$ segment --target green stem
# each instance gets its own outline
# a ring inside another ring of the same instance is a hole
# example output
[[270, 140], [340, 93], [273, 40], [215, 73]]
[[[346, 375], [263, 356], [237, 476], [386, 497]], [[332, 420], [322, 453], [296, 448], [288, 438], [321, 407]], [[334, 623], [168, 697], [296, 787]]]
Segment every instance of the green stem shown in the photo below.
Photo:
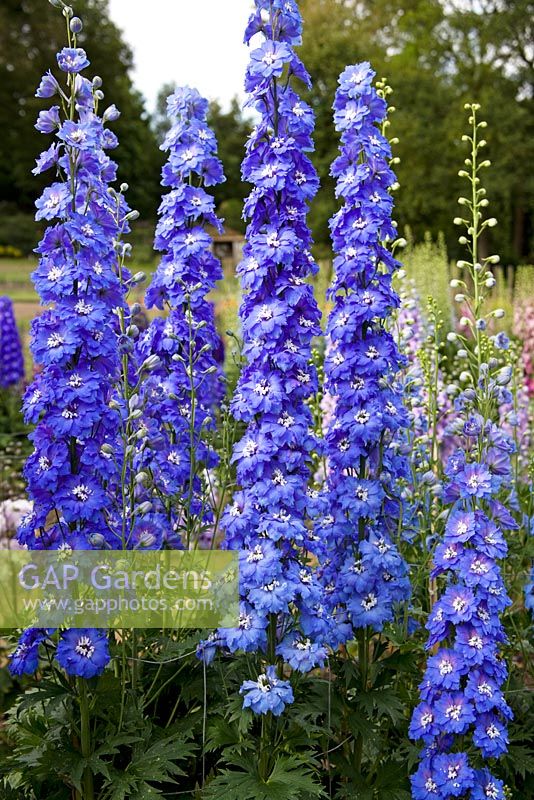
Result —
[[478, 256], [479, 223], [480, 219], [479, 204], [477, 193], [477, 157], [478, 153], [477, 140], [477, 123], [475, 110], [473, 108], [472, 113], [472, 141], [471, 162], [472, 218], [472, 243], [471, 247], [472, 263], [472, 276], [474, 287], [474, 305], [476, 350], [478, 373], [477, 378], [480, 373], [480, 369], [482, 361], [481, 342], [481, 333], [476, 323], [480, 316], [481, 312], [481, 301], [479, 279], [479, 272], [477, 268]]
[[[365, 693], [367, 690], [369, 664], [368, 657], [369, 644], [368, 639], [368, 632], [365, 627], [358, 632], [358, 659], [360, 667], [361, 679], [361, 692]], [[354, 758], [354, 766], [357, 773], [361, 774], [361, 770], [363, 751], [363, 736], [360, 732], [355, 741], [353, 754]]]
[[[89, 700], [86, 681], [82, 678], [77, 679], [79, 697], [81, 738], [81, 748], [82, 754], [85, 760], [90, 759], [92, 751], [91, 738], [91, 729]], [[94, 800], [94, 794], [93, 775], [90, 767], [86, 765], [83, 775], [83, 784], [82, 800]]]

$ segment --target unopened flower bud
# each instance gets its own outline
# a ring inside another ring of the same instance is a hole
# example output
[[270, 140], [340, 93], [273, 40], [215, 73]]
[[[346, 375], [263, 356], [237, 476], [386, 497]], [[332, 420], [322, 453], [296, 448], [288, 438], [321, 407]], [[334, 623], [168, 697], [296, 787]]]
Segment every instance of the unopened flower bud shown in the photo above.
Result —
[[160, 365], [160, 359], [158, 355], [154, 354], [144, 360], [141, 366], [141, 370], [151, 371], [156, 368]]
[[103, 122], [112, 122], [116, 120], [120, 117], [120, 113], [116, 106], [112, 104], [104, 111], [103, 116]]
[[80, 33], [83, 29], [83, 25], [82, 20], [78, 17], [73, 17], [70, 21], [69, 25], [71, 32], [76, 34]]
[[430, 486], [434, 485], [436, 483], [437, 479], [434, 473], [430, 470], [423, 474], [421, 478], [421, 482], [425, 485]]

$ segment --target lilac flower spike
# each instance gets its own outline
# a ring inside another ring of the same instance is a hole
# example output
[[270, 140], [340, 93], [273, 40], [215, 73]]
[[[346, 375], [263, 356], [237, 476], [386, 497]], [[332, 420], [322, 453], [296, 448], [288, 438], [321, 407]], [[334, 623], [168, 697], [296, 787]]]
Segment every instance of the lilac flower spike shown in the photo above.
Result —
[[216, 462], [215, 452], [205, 442], [212, 409], [221, 398], [224, 388], [218, 354], [222, 345], [215, 326], [214, 306], [206, 297], [222, 276], [221, 262], [211, 253], [212, 240], [206, 229], [207, 224], [221, 232], [223, 225], [215, 213], [214, 198], [203, 188], [225, 181], [222, 165], [217, 156], [217, 141], [207, 122], [208, 102], [194, 89], [182, 86], [169, 96], [167, 103], [171, 127], [162, 146], [170, 155], [162, 173], [162, 185], [171, 188], [161, 202], [154, 247], [163, 253], [160, 263], [146, 294], [147, 307], [168, 308], [168, 317], [154, 319], [139, 343], [138, 354], [142, 359], [157, 355], [160, 367], [152, 372], [144, 387], [146, 403], [144, 421], [161, 441], [157, 448], [141, 457], [140, 468], [150, 467], [160, 497], [169, 498], [156, 512], [160, 516], [160, 528], [174, 530], [173, 546], [193, 546], [209, 516], [199, 479], [200, 466], [211, 468]]
[[[413, 800], [447, 800], [452, 797], [505, 799], [504, 785], [485, 768], [476, 770], [463, 750], [472, 743], [483, 761], [500, 757], [508, 749], [507, 721], [513, 716], [502, 691], [508, 670], [499, 650], [507, 638], [499, 616], [510, 603], [498, 562], [507, 552], [503, 529], [513, 530], [519, 527], [502, 501], [511, 498], [511, 455], [516, 449], [512, 438], [499, 426], [499, 408], [509, 400], [511, 373], [504, 375], [499, 359], [499, 346], [483, 333], [484, 282], [492, 274], [486, 270], [500, 259], [494, 255], [478, 261], [479, 236], [494, 220], [484, 220], [485, 192], [480, 186], [479, 170], [490, 162], [479, 162], [479, 129], [486, 124], [477, 121], [477, 105], [469, 106], [471, 134], [463, 138], [470, 144], [469, 172], [462, 173], [469, 180], [471, 199], [460, 198], [470, 220], [458, 219], [458, 224], [465, 224], [467, 235], [459, 240], [468, 246], [470, 260], [458, 262], [459, 268], [467, 268], [475, 292], [468, 298], [474, 313], [471, 344], [458, 333], [454, 336], [473, 349], [468, 361], [468, 386], [455, 401], [457, 416], [452, 425], [458, 448], [449, 456], [445, 469], [446, 480], [442, 498], [448, 510], [443, 539], [434, 552], [433, 577], [444, 576], [441, 595], [433, 607], [427, 626], [429, 633], [427, 648], [432, 650], [420, 689], [421, 702], [413, 713], [410, 736], [425, 743], [420, 765], [412, 780]], [[461, 281], [462, 290], [469, 293], [467, 282]]]
[[[246, 79], [247, 91], [260, 119], [247, 144], [242, 176], [255, 185], [244, 206], [249, 222], [244, 257], [238, 269], [244, 296], [240, 310], [246, 363], [232, 405], [234, 415], [248, 426], [234, 452], [239, 490], [223, 518], [227, 547], [241, 550], [241, 616], [239, 629], [220, 631], [220, 642], [231, 650], [261, 651], [272, 665], [276, 653], [303, 671], [325, 659], [324, 643], [329, 625], [320, 588], [305, 554], [317, 552], [317, 540], [305, 523], [312, 501], [307, 492], [312, 445], [311, 415], [306, 402], [317, 387], [316, 372], [310, 364], [312, 337], [320, 333], [318, 308], [307, 278], [317, 269], [310, 252], [311, 238], [306, 222], [308, 206], [318, 187], [318, 178], [307, 154], [312, 148], [313, 113], [291, 86], [290, 76], [310, 84], [306, 70], [293, 49], [301, 40], [301, 17], [295, 0], [257, 0], [246, 33], [246, 41], [259, 34], [264, 40], [252, 53]], [[264, 706], [250, 700], [251, 708], [263, 712]]]
[[325, 452], [328, 462], [323, 514], [317, 518], [316, 531], [329, 544], [324, 576], [332, 605], [349, 619], [346, 636], [354, 629], [381, 630], [393, 617], [396, 604], [407, 599], [410, 592], [407, 569], [394, 543], [401, 514], [401, 501], [396, 492], [396, 478], [407, 467], [391, 442], [397, 430], [406, 424], [407, 416], [394, 380], [403, 361], [393, 337], [385, 327], [399, 300], [390, 282], [398, 264], [385, 244], [397, 237], [391, 219], [393, 201], [390, 191], [396, 179], [389, 165], [390, 146], [382, 131], [388, 109], [384, 97], [371, 84], [375, 75], [368, 62], [349, 67], [341, 74], [334, 104], [336, 127], [341, 133], [341, 154], [332, 165], [332, 174], [337, 180], [336, 193], [345, 203], [331, 221], [335, 274], [329, 293], [333, 304], [327, 327], [328, 346], [325, 361], [325, 390], [334, 400], [334, 409], [325, 431]]
[[24, 376], [24, 363], [21, 340], [18, 330], [12, 301], [8, 296], [0, 297], [0, 389], [4, 389], [19, 383]]

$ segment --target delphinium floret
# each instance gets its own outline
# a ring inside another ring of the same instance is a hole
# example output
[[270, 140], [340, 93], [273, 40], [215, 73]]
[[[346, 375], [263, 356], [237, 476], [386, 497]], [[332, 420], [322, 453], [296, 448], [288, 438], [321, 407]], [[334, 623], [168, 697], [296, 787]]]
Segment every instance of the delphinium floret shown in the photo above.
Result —
[[168, 316], [155, 318], [138, 343], [137, 354], [142, 360], [156, 354], [159, 364], [144, 385], [145, 410], [143, 420], [152, 437], [160, 440], [157, 447], [140, 454], [137, 467], [150, 473], [153, 505], [152, 520], [168, 531], [167, 545], [191, 547], [197, 545], [204, 526], [210, 522], [212, 489], [208, 471], [216, 464], [216, 456], [206, 437], [213, 425], [214, 409], [225, 390], [219, 356], [221, 341], [216, 329], [214, 307], [207, 296], [222, 276], [221, 262], [212, 253], [212, 238], [207, 225], [222, 233], [222, 224], [215, 212], [215, 201], [206, 189], [224, 181], [222, 164], [217, 155], [217, 140], [207, 123], [208, 103], [195, 89], [180, 86], [166, 100], [171, 126], [161, 147], [169, 154], [162, 172], [162, 186], [171, 188], [161, 201], [154, 245], [163, 255], [146, 294], [146, 306], [168, 311]]
[[512, 715], [502, 690], [508, 671], [500, 651], [507, 638], [500, 617], [509, 602], [499, 563], [508, 551], [503, 530], [518, 527], [510, 511], [513, 441], [500, 427], [499, 409], [509, 398], [510, 369], [502, 364], [499, 352], [502, 342], [486, 335], [484, 322], [496, 312], [484, 313], [485, 287], [492, 288], [492, 266], [499, 261], [498, 256], [480, 257], [479, 237], [497, 221], [484, 215], [488, 204], [479, 174], [490, 163], [479, 158], [485, 143], [479, 136], [486, 123], [477, 120], [478, 105], [469, 105], [470, 134], [463, 137], [471, 150], [460, 175], [469, 182], [470, 195], [459, 200], [466, 215], [454, 221], [467, 229], [458, 241], [468, 248], [468, 258], [457, 263], [466, 276], [461, 282], [461, 302], [469, 304], [471, 337], [454, 334], [451, 340], [461, 339], [459, 355], [465, 362], [464, 389], [455, 400], [457, 416], [453, 424], [458, 446], [447, 461], [442, 499], [447, 511], [444, 534], [435, 551], [432, 577], [441, 579], [441, 593], [432, 610], [427, 625], [429, 636], [427, 646], [432, 652], [420, 687], [421, 701], [414, 713], [409, 734], [425, 743], [418, 772], [412, 777], [413, 800], [444, 800], [450, 797], [482, 797], [505, 798], [503, 783], [492, 776], [487, 763], [507, 752], [507, 721]]

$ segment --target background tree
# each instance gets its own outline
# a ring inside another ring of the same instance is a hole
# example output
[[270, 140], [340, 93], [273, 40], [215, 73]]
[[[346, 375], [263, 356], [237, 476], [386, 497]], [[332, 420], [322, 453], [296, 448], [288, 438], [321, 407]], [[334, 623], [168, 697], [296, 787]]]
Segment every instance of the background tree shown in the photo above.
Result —
[[394, 104], [398, 110], [392, 117], [392, 133], [401, 139], [394, 152], [402, 159], [397, 170], [401, 188], [397, 198], [397, 217], [401, 226], [409, 223], [418, 239], [429, 229], [435, 236], [441, 229], [454, 256], [457, 236], [449, 221], [454, 215], [460, 186], [455, 166], [458, 162], [461, 112], [464, 101], [480, 101], [489, 124], [488, 155], [495, 164], [487, 190], [500, 223], [487, 247], [498, 248], [507, 261], [524, 260], [532, 255], [532, 213], [534, 206], [534, 179], [525, 175], [525, 166], [534, 155], [532, 78], [533, 74], [532, 19], [534, 4], [529, 0], [323, 0], [302, 0], [307, 32], [300, 53], [312, 75], [315, 87], [310, 98], [318, 117], [316, 162], [323, 184], [312, 211], [316, 241], [327, 243], [326, 220], [335, 207], [328, 170], [338, 147], [332, 123], [331, 104], [337, 76], [345, 64], [369, 59], [379, 74], [386, 75], [394, 90]]
[[[64, 38], [64, 20], [55, 8], [43, 0], [2, 0], [0, 7], [0, 125], [3, 133], [0, 139], [0, 203], [15, 205], [19, 210], [32, 211], [35, 196], [39, 193], [39, 183], [31, 174], [35, 159], [43, 148], [43, 137], [32, 128], [41, 102], [33, 96], [41, 75], [55, 60], [55, 53], [62, 45]], [[130, 184], [129, 203], [148, 219], [155, 217], [159, 187], [160, 166], [163, 162], [140, 95], [134, 88], [130, 75], [134, 58], [119, 30], [110, 19], [107, 0], [77, 0], [75, 10], [84, 22], [84, 30], [78, 38], [81, 47], [89, 39], [90, 74], [102, 76], [106, 104], [115, 103], [121, 112], [121, 117], [113, 126], [121, 144], [112, 157], [118, 162], [120, 180]]]

